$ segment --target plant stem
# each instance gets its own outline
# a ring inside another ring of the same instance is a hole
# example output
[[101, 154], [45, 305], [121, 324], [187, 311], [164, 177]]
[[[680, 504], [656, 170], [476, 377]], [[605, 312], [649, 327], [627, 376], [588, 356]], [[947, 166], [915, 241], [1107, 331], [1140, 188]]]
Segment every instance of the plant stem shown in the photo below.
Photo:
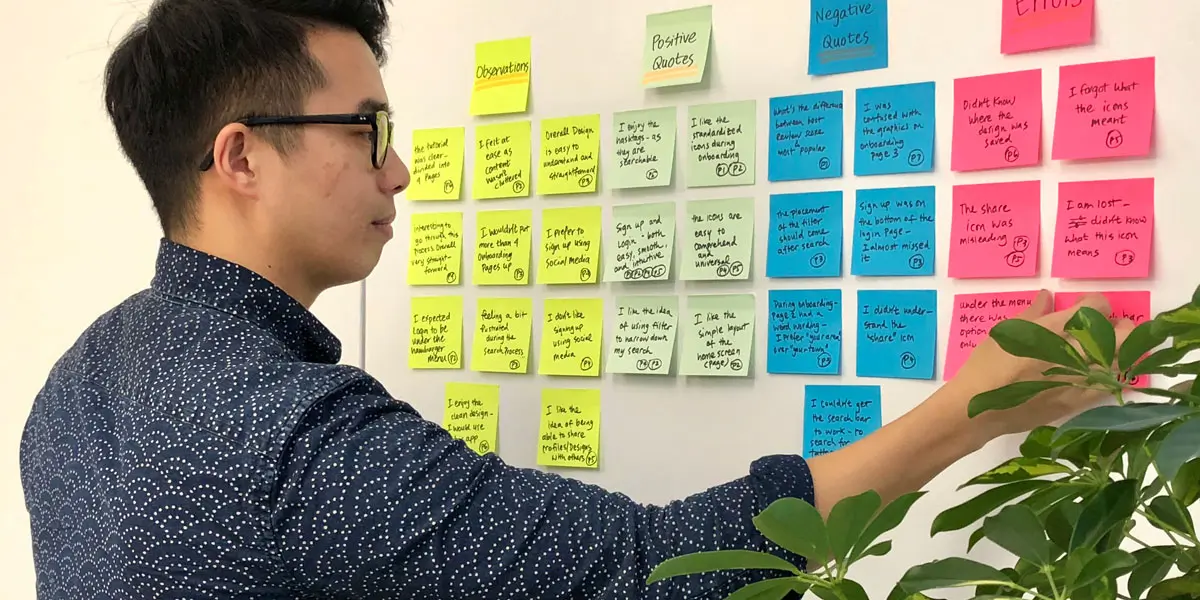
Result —
[[[1167, 525], [1152, 515], [1142, 508], [1138, 508], [1136, 512], [1146, 518], [1147, 520], [1156, 525], [1170, 538], [1175, 545], [1182, 545], [1169, 529]], [[1181, 532], [1177, 532], [1183, 537], [1195, 546], [1200, 546], [1200, 541], [1194, 536]]]
[[1132, 541], [1139, 544], [1157, 554], [1168, 561], [1175, 561], [1172, 557], [1157, 548], [1130, 534], [1126, 534], [1126, 537]]
[[1054, 600], [1061, 600], [1062, 596], [1057, 588], [1052, 575], [1053, 567], [1048, 566], [1042, 568], [1042, 572], [1046, 577], [1049, 584], [1054, 595]]
[[1116, 400], [1119, 405], [1124, 405], [1125, 403], [1122, 392], [1122, 388], [1118, 388], [1114, 389], [1114, 395]]

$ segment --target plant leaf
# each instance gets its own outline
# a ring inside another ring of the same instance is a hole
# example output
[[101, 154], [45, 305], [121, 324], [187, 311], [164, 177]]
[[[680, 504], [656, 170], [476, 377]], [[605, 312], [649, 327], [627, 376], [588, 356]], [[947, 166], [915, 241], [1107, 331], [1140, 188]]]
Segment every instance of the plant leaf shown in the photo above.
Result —
[[1195, 535], [1195, 527], [1190, 514], [1175, 498], [1168, 496], [1158, 496], [1151, 501], [1148, 507], [1148, 514], [1161, 522], [1160, 528], [1164, 527], [1173, 532], [1191, 536]]
[[857, 495], [845, 497], [836, 503], [830, 511], [826, 523], [826, 527], [831, 551], [835, 560], [840, 564], [844, 564], [864, 531], [881, 506], [881, 496], [874, 490], [868, 490]]
[[945, 510], [936, 516], [932, 524], [930, 535], [933, 536], [941, 532], [955, 531], [979, 520], [1003, 504], [1023, 495], [1051, 485], [1053, 482], [1046, 480], [1025, 480], [1002, 485], [988, 490], [969, 500]]
[[1051, 455], [1051, 441], [1055, 428], [1050, 426], [1038, 426], [1029, 432], [1019, 448], [1022, 455], [1027, 458], [1049, 458]]
[[1115, 329], [1107, 317], [1095, 309], [1083, 305], [1072, 316], [1065, 325], [1064, 330], [1078, 341], [1085, 353], [1093, 362], [1106, 368], [1110, 367], [1115, 360], [1116, 346]]
[[960, 490], [970, 485], [993, 484], [998, 484], [1035, 478], [1053, 474], [1069, 473], [1073, 470], [1067, 466], [1052, 460], [1040, 458], [1017, 457], [1009, 460], [969, 480], [956, 489]]
[[648, 584], [672, 577], [716, 571], [739, 569], [762, 569], [786, 571], [798, 576], [803, 572], [790, 562], [771, 554], [749, 550], [729, 549], [731, 550], [704, 551], [672, 557], [659, 563], [652, 571], [647, 580]]
[[969, 401], [968, 410], [969, 417], [973, 418], [985, 412], [992, 410], [1003, 410], [1013, 408], [1021, 405], [1040, 393], [1050, 389], [1072, 386], [1070, 382], [1056, 381], [1020, 381], [992, 390], [978, 394]]
[[841, 594], [839, 600], [870, 600], [865, 591], [859, 583], [849, 579], [843, 579], [834, 586]]
[[854, 547], [852, 554], [856, 558], [867, 555], [862, 549], [872, 544], [881, 536], [899, 526], [908, 513], [915, 502], [928, 492], [918, 491], [901, 495], [891, 502], [880, 511], [862, 533]]
[[995, 515], [984, 519], [984, 529], [986, 537], [1018, 557], [1024, 559], [1040, 566], [1045, 566], [1051, 563], [1051, 547], [1041, 523], [1032, 509], [1020, 504], [1005, 506]]
[[1137, 361], [1166, 340], [1165, 336], [1156, 335], [1153, 329], [1153, 319], [1137, 324], [1120, 346], [1117, 356], [1117, 362], [1119, 370], [1128, 371]]
[[795, 590], [795, 580], [788, 578], [777, 578], [764, 580], [749, 584], [726, 596], [725, 600], [782, 600]]
[[989, 331], [989, 336], [1010, 355], [1035, 359], [1059, 365], [1087, 370], [1087, 363], [1074, 347], [1070, 345], [1064, 337], [1036, 323], [1018, 318], [1010, 318], [995, 323]]
[[1155, 351], [1133, 365], [1133, 367], [1128, 371], [1131, 376], [1135, 376], [1150, 373], [1165, 365], [1174, 364], [1188, 354], [1189, 350], [1172, 347], [1167, 347], [1162, 349]]
[[893, 544], [892, 540], [886, 540], [873, 545], [859, 553], [855, 555], [856, 560], [859, 559], [871, 556], [883, 556], [887, 554], [892, 550]]
[[1117, 525], [1126, 521], [1131, 517], [1136, 507], [1140, 485], [1137, 480], [1127, 479], [1107, 484], [1099, 493], [1084, 504], [1078, 519], [1069, 544], [1068, 552], [1073, 553], [1081, 547], [1095, 547], [1104, 536]]
[[1042, 375], [1046, 377], [1060, 376], [1073, 377], [1083, 377], [1087, 375], [1086, 371], [1064, 367], [1052, 367], [1042, 372]]
[[1173, 480], [1183, 465], [1189, 461], [1200, 457], [1200, 418], [1193, 416], [1173, 429], [1162, 442], [1154, 456], [1155, 464], [1160, 476], [1168, 480]]
[[1200, 374], [1200, 361], [1192, 361], [1194, 362], [1162, 366], [1150, 372], [1149, 374], [1159, 374], [1168, 377], [1177, 377], [1183, 375], [1195, 375]]
[[1103, 577], [1119, 577], [1132, 571], [1137, 562], [1132, 554], [1119, 549], [1103, 552], [1086, 562], [1070, 589], [1076, 590], [1091, 584]]
[[1070, 546], [1070, 540], [1079, 516], [1082, 510], [1082, 505], [1074, 502], [1061, 502], [1047, 511], [1044, 524], [1045, 531], [1050, 539], [1061, 552], [1066, 552]]
[[906, 572], [897, 585], [909, 594], [921, 592], [932, 589], [986, 585], [1001, 585], [1011, 581], [1006, 574], [990, 566], [969, 559], [958, 557], [951, 557], [912, 567]]
[[1076, 431], [1138, 431], [1159, 426], [1184, 416], [1200, 413], [1200, 410], [1186, 406], [1156, 403], [1130, 403], [1123, 405], [1105, 405], [1090, 409], [1070, 419], [1059, 427], [1054, 435], [1056, 439], [1067, 432]]
[[1193, 600], [1200, 597], [1200, 571], [1194, 571], [1182, 576], [1160, 582], [1151, 589], [1145, 600]]
[[1189, 507], [1200, 498], [1200, 459], [1195, 459], [1183, 465], [1176, 477], [1171, 490], [1175, 498], [1185, 507]]
[[1141, 598], [1145, 591], [1162, 580], [1170, 571], [1175, 562], [1174, 557], [1179, 551], [1174, 547], [1160, 546], [1156, 547], [1142, 548], [1134, 552], [1133, 556], [1137, 563], [1130, 575], [1127, 585], [1130, 598]]
[[827, 530], [823, 518], [814, 506], [798, 498], [785, 497], [775, 501], [752, 519], [753, 524], [765, 537], [781, 547], [795, 554], [805, 557], [812, 565], [825, 564], [829, 558], [829, 544]]

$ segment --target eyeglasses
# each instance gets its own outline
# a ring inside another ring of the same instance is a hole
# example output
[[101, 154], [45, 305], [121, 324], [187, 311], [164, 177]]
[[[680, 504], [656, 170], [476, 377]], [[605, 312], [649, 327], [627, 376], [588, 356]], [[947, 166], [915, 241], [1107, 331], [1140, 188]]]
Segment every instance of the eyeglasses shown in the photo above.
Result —
[[[237, 122], [247, 126], [315, 124], [371, 125], [372, 163], [376, 169], [381, 169], [385, 163], [392, 140], [393, 133], [389, 115], [385, 110], [366, 114], [334, 114], [258, 117], [242, 119]], [[213, 151], [210, 149], [201, 163], [200, 170], [205, 171], [212, 167], [214, 162]]]

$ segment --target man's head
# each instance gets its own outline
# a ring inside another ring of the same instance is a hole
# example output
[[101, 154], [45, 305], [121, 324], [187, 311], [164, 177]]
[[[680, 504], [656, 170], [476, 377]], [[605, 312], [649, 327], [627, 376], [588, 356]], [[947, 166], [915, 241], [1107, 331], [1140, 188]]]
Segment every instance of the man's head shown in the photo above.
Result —
[[[386, 61], [387, 11], [383, 0], [156, 0], [146, 17], [120, 42], [106, 66], [105, 101], [122, 148], [146, 185], [167, 237], [225, 257], [261, 272], [307, 305], [324, 289], [367, 277], [391, 234], [395, 194], [409, 184], [409, 173], [389, 144], [388, 119], [376, 120], [375, 112], [389, 110], [379, 67]], [[313, 124], [311, 115], [363, 115], [368, 118], [334, 117]]]

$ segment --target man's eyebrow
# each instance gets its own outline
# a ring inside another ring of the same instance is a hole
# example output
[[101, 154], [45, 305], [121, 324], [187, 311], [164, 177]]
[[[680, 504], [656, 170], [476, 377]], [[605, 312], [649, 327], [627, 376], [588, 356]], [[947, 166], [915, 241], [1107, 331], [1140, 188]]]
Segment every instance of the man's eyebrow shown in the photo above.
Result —
[[388, 103], [378, 100], [369, 98], [361, 101], [358, 106], [357, 111], [364, 114], [369, 113], [373, 113], [381, 111], [386, 112], [390, 117], [392, 114], [392, 109]]

